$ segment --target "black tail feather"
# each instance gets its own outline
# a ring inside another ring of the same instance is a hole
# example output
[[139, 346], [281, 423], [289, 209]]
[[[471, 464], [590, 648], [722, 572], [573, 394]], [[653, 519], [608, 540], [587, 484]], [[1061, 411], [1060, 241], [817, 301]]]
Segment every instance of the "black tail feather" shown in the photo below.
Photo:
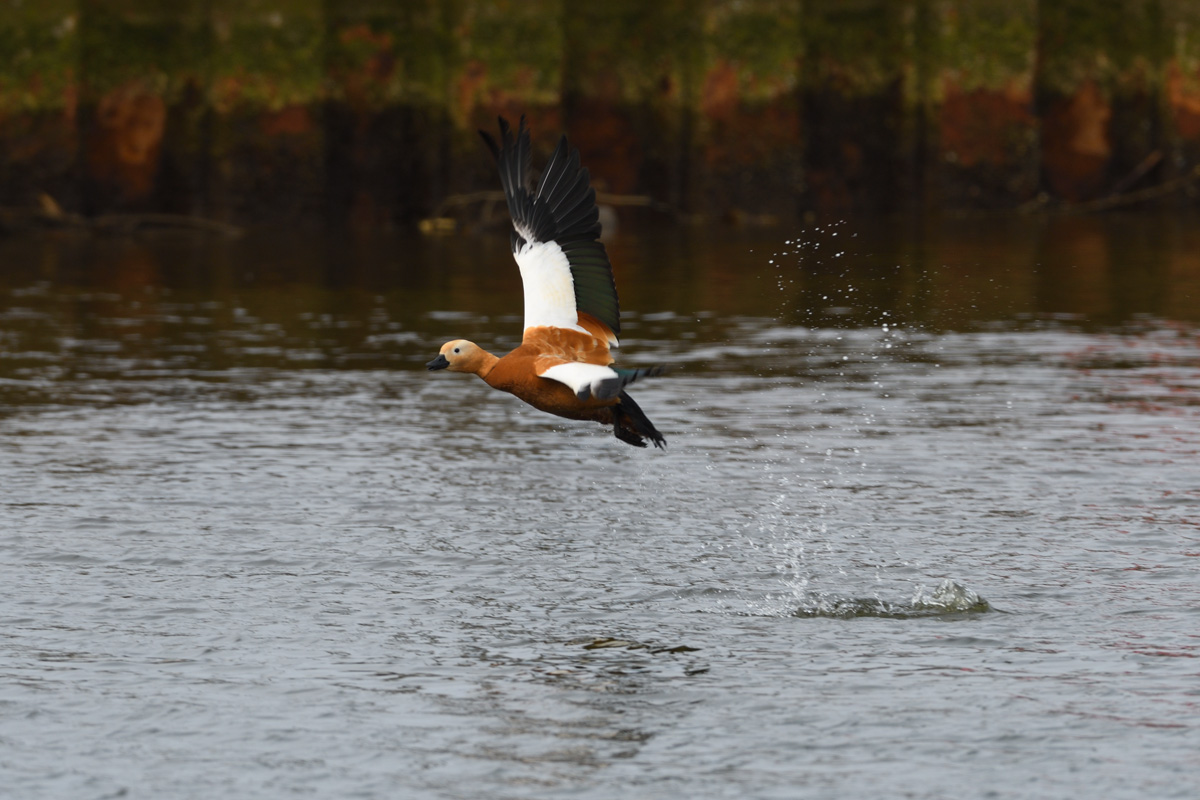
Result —
[[649, 439], [658, 448], [665, 449], [665, 439], [632, 398], [626, 393], [621, 391], [617, 405], [613, 407], [614, 427], [614, 435], [622, 441], [641, 448], [646, 446], [645, 439]]

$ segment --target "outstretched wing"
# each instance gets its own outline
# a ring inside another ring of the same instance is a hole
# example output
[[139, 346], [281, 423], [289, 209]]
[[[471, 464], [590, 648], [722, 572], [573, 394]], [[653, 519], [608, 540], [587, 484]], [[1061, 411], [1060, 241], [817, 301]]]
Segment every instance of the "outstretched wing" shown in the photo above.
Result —
[[479, 131], [497, 162], [513, 225], [512, 249], [522, 275], [525, 305], [525, 330], [544, 326], [566, 328], [594, 335], [615, 346], [620, 329], [618, 300], [612, 270], [604, 245], [599, 240], [601, 228], [588, 170], [580, 165], [579, 152], [562, 137], [533, 192], [529, 178], [531, 154], [530, 136], [522, 116], [515, 138], [507, 121], [500, 117], [500, 144], [485, 131]]
[[626, 386], [643, 377], [650, 377], [662, 374], [665, 369], [661, 367], [634, 369], [623, 369], [589, 363], [569, 361], [551, 356], [544, 356], [536, 360], [537, 374], [541, 377], [552, 379], [571, 388], [580, 400], [592, 398], [607, 400], [617, 397]]

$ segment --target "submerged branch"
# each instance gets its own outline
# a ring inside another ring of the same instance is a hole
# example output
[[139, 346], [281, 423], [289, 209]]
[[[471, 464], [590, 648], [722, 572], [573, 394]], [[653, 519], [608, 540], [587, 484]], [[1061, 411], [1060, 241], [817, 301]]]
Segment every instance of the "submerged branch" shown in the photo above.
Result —
[[[505, 192], [489, 190], [450, 195], [437, 206], [430, 217], [420, 220], [419, 225], [421, 231], [426, 234], [449, 233], [457, 229], [458, 221], [450, 212], [478, 205], [478, 211], [472, 223], [485, 228], [497, 221], [497, 209], [506, 207]], [[641, 207], [675, 215], [676, 209], [647, 195], [631, 195], [596, 192], [596, 203], [600, 206], [614, 206]]]
[[[1116, 193], [1094, 200], [1077, 203], [1067, 203], [1051, 206], [1049, 198], [1044, 194], [1020, 206], [1018, 212], [1025, 214], [1029, 214], [1047, 210], [1068, 213], [1088, 213], [1108, 210], [1159, 199], [1184, 189], [1200, 181], [1200, 165], [1196, 165], [1189, 172], [1152, 187], [1130, 192]], [[1127, 186], [1134, 183], [1146, 174], [1157, 162], [1161, 156], [1156, 157], [1157, 151], [1149, 156], [1124, 180], [1117, 186]]]
[[241, 236], [243, 229], [229, 223], [189, 215], [158, 213], [119, 213], [89, 217], [63, 211], [50, 196], [42, 194], [37, 208], [0, 207], [0, 234], [13, 234], [41, 230], [71, 230], [110, 235], [131, 235], [146, 230], [199, 232], [231, 237]]

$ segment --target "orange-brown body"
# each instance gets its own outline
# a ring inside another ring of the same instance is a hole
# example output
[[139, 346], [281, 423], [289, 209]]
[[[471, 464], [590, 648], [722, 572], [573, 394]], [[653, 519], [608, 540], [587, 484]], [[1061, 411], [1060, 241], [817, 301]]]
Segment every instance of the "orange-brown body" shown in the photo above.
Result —
[[501, 358], [476, 347], [472, 350], [467, 343], [451, 342], [443, 351], [443, 355], [453, 355], [454, 345], [467, 349], [459, 363], [452, 357], [449, 370], [476, 374], [493, 388], [510, 393], [539, 410], [569, 419], [592, 420], [605, 424], [613, 424], [612, 407], [618, 404], [618, 397], [599, 399], [592, 397], [582, 400], [564, 383], [539, 376], [548, 368], [557, 364], [576, 362], [607, 366], [614, 363], [607, 343], [612, 331], [587, 314], [580, 314], [580, 326], [596, 334], [591, 335], [563, 328], [541, 327], [526, 329], [521, 345]]
[[492, 387], [510, 393], [539, 410], [566, 418], [578, 420], [594, 420], [608, 425], [613, 421], [610, 407], [619, 403], [616, 397], [602, 400], [591, 397], [581, 401], [567, 385], [554, 380], [538, 376], [533, 367], [540, 357], [523, 345], [496, 361], [494, 367], [481, 377]]

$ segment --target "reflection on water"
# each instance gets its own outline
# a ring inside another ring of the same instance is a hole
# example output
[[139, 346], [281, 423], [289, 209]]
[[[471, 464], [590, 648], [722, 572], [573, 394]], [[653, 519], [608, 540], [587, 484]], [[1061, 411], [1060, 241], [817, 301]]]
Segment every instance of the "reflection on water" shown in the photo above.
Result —
[[[166, 374], [197, 381], [224, 381], [238, 376], [230, 370], [311, 368], [416, 369], [433, 343], [448, 337], [475, 337], [502, 349], [519, 341], [521, 287], [504, 241], [489, 237], [415, 238], [383, 234], [257, 231], [241, 239], [163, 237], [154, 239], [61, 238], [1, 240], [0, 375], [7, 403], [49, 400], [63, 380], [157, 378]], [[1200, 322], [1200, 223], [1176, 217], [1056, 217], [948, 220], [921, 224], [828, 224], [793, 233], [715, 234], [685, 230], [627, 235], [610, 244], [624, 307], [635, 336], [656, 341], [677, 336], [689, 343], [723, 343], [740, 317], [767, 318], [820, 329], [888, 325], [934, 331], [1060, 318], [1082, 325], [1118, 325], [1144, 316]], [[704, 359], [689, 359], [693, 369], [706, 369]], [[625, 348], [632, 358], [639, 352], [636, 340]]]
[[240, 240], [0, 240], [0, 726], [0, 783], [22, 797], [142, 796], [669, 797], [859, 797], [879, 791], [915, 798], [1007, 796], [1191, 797], [1200, 716], [1194, 704], [1200, 495], [1200, 228], [1175, 219], [960, 220], [933, 226], [832, 224], [800, 233], [623, 235], [611, 245], [627, 319], [622, 360], [673, 365], [670, 376], [637, 387], [637, 399], [672, 442], [668, 452], [631, 452], [602, 430], [536, 413], [465, 376], [433, 381], [422, 367], [443, 340], [462, 335], [502, 349], [519, 341], [521, 289], [504, 239], [255, 232]]

